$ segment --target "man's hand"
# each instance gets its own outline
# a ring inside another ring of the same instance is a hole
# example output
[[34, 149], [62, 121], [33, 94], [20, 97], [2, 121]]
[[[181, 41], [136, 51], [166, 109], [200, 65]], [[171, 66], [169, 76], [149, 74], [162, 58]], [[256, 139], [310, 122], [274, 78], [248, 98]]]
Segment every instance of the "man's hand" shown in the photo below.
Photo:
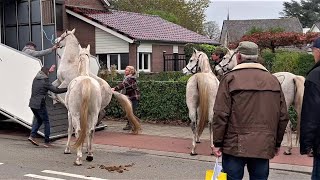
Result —
[[221, 148], [219, 147], [211, 146], [212, 150], [214, 154], [214, 156], [219, 157], [223, 156], [222, 155]]
[[52, 65], [49, 70], [49, 73], [51, 73], [55, 71], [55, 67], [57, 66], [53, 65]]
[[56, 50], [58, 47], [59, 46], [55, 45], [52, 47], [52, 50]]
[[112, 91], [115, 91], [115, 88], [111, 88]]

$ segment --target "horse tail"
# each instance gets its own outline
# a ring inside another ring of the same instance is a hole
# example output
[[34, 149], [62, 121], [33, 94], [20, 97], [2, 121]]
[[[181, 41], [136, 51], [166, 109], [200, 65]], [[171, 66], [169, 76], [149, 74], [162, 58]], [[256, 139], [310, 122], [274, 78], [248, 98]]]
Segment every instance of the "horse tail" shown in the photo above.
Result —
[[301, 113], [302, 105], [304, 90], [304, 86], [305, 78], [302, 76], [297, 76], [294, 78], [295, 88], [296, 90], [294, 100], [294, 107], [297, 113], [297, 130], [296, 143], [297, 145], [300, 135], [300, 127]]
[[113, 91], [113, 94], [122, 107], [126, 113], [126, 116], [131, 123], [132, 123], [133, 127], [132, 131], [133, 131], [134, 134], [138, 134], [141, 129], [140, 120], [134, 115], [132, 107], [132, 104], [130, 100], [127, 96], [120, 93], [116, 91]]
[[89, 101], [91, 92], [91, 88], [90, 79], [84, 79], [82, 85], [82, 100], [80, 108], [80, 131], [79, 136], [73, 146], [76, 148], [80, 147], [83, 144], [87, 134], [88, 124], [88, 117]]
[[199, 94], [199, 118], [198, 129], [198, 134], [200, 137], [208, 121], [208, 103], [209, 105], [208, 98], [208, 87], [205, 82], [205, 74], [207, 73], [198, 73], [197, 76], [197, 83]]

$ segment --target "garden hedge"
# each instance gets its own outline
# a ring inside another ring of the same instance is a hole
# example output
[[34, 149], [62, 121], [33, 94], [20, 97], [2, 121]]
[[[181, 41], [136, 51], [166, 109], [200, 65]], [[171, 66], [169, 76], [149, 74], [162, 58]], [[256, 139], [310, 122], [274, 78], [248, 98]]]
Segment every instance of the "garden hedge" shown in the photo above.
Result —
[[[162, 73], [146, 74], [141, 72], [138, 79], [138, 83], [141, 93], [141, 100], [136, 115], [142, 119], [155, 120], [181, 120], [188, 121], [188, 111], [185, 100], [185, 93], [187, 80], [191, 76], [186, 76], [179, 72], [160, 72]], [[300, 75], [305, 76], [307, 72], [314, 64], [313, 56], [307, 53], [303, 53], [283, 51], [279, 51], [275, 54], [270, 51], [263, 51], [261, 55], [264, 60], [264, 64], [271, 72], [288, 71]], [[124, 113], [119, 106], [115, 99], [112, 99], [111, 103], [106, 109], [108, 116], [121, 117], [125, 114]], [[114, 81], [110, 81], [110, 77], [106, 77], [106, 79], [112, 87], [121, 81], [124, 75], [118, 75], [114, 78]], [[290, 117], [294, 125], [296, 121], [296, 114], [292, 107], [290, 109]]]

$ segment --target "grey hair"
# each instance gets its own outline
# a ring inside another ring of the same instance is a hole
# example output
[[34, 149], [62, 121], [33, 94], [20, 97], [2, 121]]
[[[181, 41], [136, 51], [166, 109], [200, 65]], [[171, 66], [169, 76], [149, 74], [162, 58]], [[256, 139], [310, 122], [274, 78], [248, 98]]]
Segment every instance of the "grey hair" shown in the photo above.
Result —
[[243, 61], [246, 60], [252, 60], [256, 61], [258, 59], [258, 55], [247, 55], [239, 53], [241, 57], [241, 58]]

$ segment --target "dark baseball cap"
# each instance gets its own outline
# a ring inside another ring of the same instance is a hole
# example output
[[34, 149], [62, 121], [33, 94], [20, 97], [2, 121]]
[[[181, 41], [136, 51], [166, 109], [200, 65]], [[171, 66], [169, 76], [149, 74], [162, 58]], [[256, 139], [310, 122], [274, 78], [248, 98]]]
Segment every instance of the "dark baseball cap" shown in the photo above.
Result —
[[313, 42], [310, 47], [313, 48], [319, 48], [320, 50], [320, 37], [316, 38]]

